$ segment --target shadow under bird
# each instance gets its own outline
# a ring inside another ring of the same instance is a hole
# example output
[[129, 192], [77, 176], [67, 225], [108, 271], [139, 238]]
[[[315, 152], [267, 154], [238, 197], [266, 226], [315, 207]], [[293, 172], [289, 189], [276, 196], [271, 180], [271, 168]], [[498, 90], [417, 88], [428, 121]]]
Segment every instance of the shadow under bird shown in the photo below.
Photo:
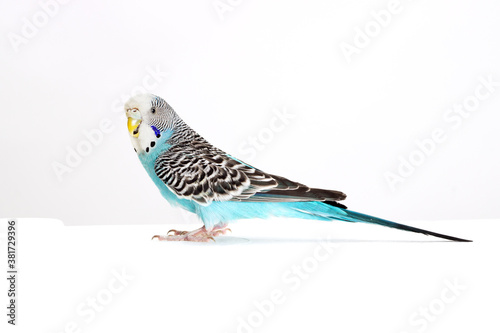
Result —
[[162, 98], [149, 94], [142, 94], [131, 98], [125, 104], [128, 128], [133, 146], [143, 166], [166, 200], [173, 206], [179, 206], [199, 216], [205, 226], [193, 231], [183, 231], [171, 230], [165, 235], [157, 235], [152, 237], [162, 241], [186, 241], [207, 242], [229, 231], [228, 224], [236, 220], [258, 218], [283, 217], [330, 221], [334, 220], [369, 223], [433, 236], [453, 241], [469, 241], [462, 239], [397, 223], [352, 211], [338, 201], [344, 200], [347, 196], [339, 191], [313, 188], [280, 176], [269, 174], [246, 163], [213, 146], [186, 124]]

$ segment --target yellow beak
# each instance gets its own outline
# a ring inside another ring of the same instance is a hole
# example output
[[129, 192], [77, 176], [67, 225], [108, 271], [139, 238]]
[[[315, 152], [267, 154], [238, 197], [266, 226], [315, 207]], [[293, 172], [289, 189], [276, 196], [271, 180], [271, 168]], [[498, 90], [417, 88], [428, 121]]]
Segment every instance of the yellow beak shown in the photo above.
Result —
[[128, 117], [128, 121], [127, 124], [130, 135], [137, 138], [139, 135], [139, 125], [140, 125], [142, 120], [140, 119], [139, 119]]

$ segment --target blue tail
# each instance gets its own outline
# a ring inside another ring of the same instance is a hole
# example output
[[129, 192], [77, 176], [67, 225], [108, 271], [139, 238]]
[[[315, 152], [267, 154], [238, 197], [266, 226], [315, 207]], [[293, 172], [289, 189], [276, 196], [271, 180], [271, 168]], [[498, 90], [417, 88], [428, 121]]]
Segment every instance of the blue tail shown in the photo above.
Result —
[[[302, 203], [301, 207], [297, 207], [302, 214], [310, 214], [307, 218], [323, 220], [338, 220], [350, 222], [359, 222], [379, 225], [392, 228], [428, 235], [453, 241], [464, 242], [472, 242], [468, 240], [442, 234], [422, 229], [417, 228], [402, 224], [382, 219], [331, 205], [327, 203], [313, 202], [308, 203]], [[300, 216], [303, 218], [306, 216]]]
[[466, 242], [471, 242], [471, 240], [468, 240], [446, 235], [422, 229], [417, 228], [402, 224], [382, 219], [375, 217], [352, 211], [348, 210], [344, 210], [347, 214], [350, 219], [345, 221], [356, 222], [361, 222], [379, 225], [397, 229], [434, 236], [437, 237], [453, 241]]

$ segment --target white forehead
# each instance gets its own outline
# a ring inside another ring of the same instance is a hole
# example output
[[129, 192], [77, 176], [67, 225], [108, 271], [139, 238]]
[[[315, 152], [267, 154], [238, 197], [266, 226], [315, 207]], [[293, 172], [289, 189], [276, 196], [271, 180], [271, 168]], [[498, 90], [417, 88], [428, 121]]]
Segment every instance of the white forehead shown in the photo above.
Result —
[[139, 110], [146, 110], [150, 108], [152, 104], [152, 100], [157, 96], [150, 94], [140, 94], [130, 98], [125, 104], [124, 106], [125, 110], [136, 108]]

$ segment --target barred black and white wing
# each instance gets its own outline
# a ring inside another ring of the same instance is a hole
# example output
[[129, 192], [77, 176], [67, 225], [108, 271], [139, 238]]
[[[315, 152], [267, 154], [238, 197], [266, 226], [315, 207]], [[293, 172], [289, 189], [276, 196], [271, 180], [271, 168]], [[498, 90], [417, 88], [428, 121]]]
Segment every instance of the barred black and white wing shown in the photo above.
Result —
[[176, 144], [157, 158], [154, 169], [158, 177], [179, 197], [193, 200], [201, 204], [208, 204], [213, 201], [224, 201], [244, 199], [259, 191], [276, 187], [277, 183], [272, 177], [260, 171], [233, 159], [219, 150], [202, 141], [192, 141], [187, 144]]
[[345, 207], [335, 201], [342, 200], [346, 197], [342, 192], [310, 188], [302, 184], [291, 181], [283, 177], [272, 175], [250, 166], [235, 159], [203, 140], [175, 144], [157, 158], [154, 168], [156, 174], [178, 197], [195, 201], [200, 204], [205, 205], [209, 204], [213, 201], [247, 201], [256, 202], [315, 201], [323, 201], [341, 207]]

